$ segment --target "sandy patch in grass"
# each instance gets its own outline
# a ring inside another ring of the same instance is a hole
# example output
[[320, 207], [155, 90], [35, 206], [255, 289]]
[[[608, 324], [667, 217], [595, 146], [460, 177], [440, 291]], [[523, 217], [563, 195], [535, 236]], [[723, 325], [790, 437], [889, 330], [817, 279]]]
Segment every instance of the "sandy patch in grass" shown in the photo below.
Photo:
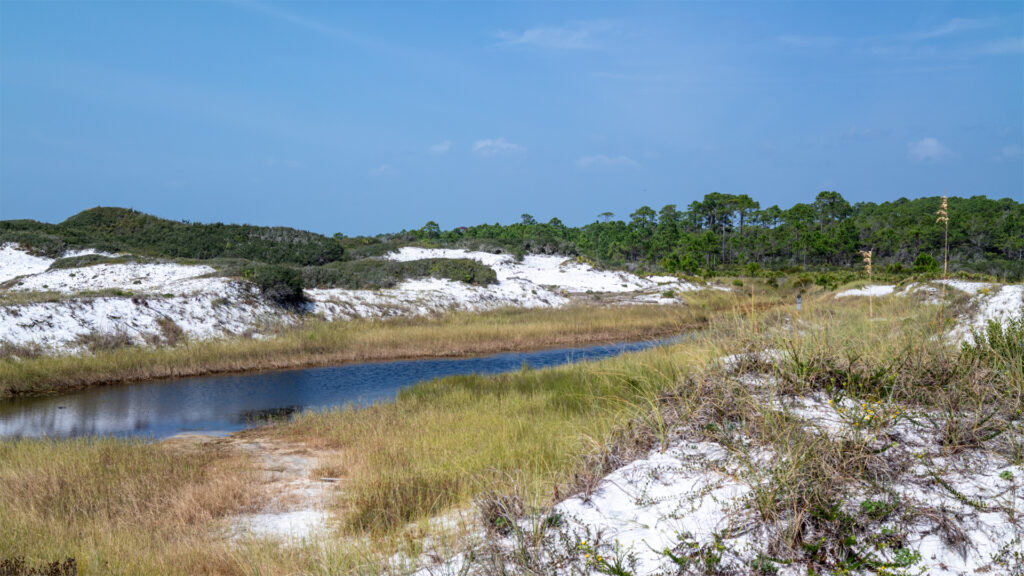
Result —
[[892, 294], [895, 288], [893, 285], [869, 285], [859, 288], [846, 290], [838, 293], [834, 296], [837, 298], [841, 298], [857, 296], [882, 296]]
[[263, 476], [263, 490], [270, 496], [267, 504], [259, 511], [234, 517], [230, 523], [231, 537], [238, 539], [257, 538], [273, 538], [289, 543], [300, 543], [321, 538], [328, 534], [330, 516], [327, 510], [327, 501], [337, 487], [338, 479], [318, 477], [315, 473], [320, 459], [316, 453], [303, 446], [281, 443], [250, 433], [230, 438], [236, 448], [253, 456]]

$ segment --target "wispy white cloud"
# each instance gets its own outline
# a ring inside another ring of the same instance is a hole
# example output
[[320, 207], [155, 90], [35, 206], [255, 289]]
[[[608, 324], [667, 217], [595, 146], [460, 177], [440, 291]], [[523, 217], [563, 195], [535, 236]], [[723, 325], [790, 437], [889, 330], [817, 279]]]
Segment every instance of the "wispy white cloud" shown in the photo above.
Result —
[[[954, 18], [934, 27], [901, 33], [873, 36], [845, 37], [822, 35], [801, 35], [797, 34], [777, 36], [774, 40], [783, 45], [795, 48], [820, 49], [839, 46], [878, 56], [911, 58], [934, 56], [944, 51], [939, 48], [939, 40], [951, 40], [955, 37], [967, 37], [978, 43], [982, 40], [968, 33], [989, 29], [998, 24], [999, 20], [993, 19]], [[989, 54], [1016, 53], [1024, 51], [1024, 38], [1009, 38], [989, 42], [973, 49], [967, 47], [962, 44], [951, 49], [968, 54]]]
[[1024, 36], [1019, 37], [1014, 37], [991, 41], [979, 46], [976, 52], [980, 54], [996, 55], [1001, 54], [1017, 54], [1024, 53]]
[[229, 3], [258, 12], [264, 15], [282, 22], [297, 26], [316, 33], [337, 38], [359, 44], [367, 44], [368, 42], [365, 38], [345, 29], [307, 17], [275, 5], [253, 0], [224, 0]]
[[924, 162], [935, 162], [944, 160], [950, 158], [952, 154], [951, 150], [934, 137], [926, 137], [919, 140], [908, 143], [908, 157], [913, 160]]
[[473, 146], [473, 152], [481, 156], [495, 156], [522, 153], [526, 151], [525, 147], [509, 142], [502, 137], [494, 139], [485, 139], [476, 141]]
[[998, 155], [993, 159], [999, 162], [1006, 162], [1018, 160], [1024, 158], [1024, 147], [1017, 145], [1009, 145], [1003, 147]]
[[284, 24], [293, 26], [311, 32], [345, 42], [363, 49], [383, 52], [407, 58], [422, 57], [424, 53], [422, 49], [412, 50], [397, 44], [388, 43], [362, 34], [352, 29], [346, 28], [328, 20], [317, 19], [292, 10], [289, 8], [302, 6], [300, 2], [285, 2], [273, 3], [256, 0], [221, 0], [228, 4], [237, 6], [260, 14]]
[[615, 31], [618, 27], [616, 22], [605, 20], [570, 23], [562, 26], [535, 27], [519, 32], [500, 31], [496, 35], [502, 44], [508, 46], [525, 46], [555, 50], [591, 50], [601, 47], [603, 37]]
[[445, 140], [443, 141], [432, 145], [428, 148], [428, 152], [433, 155], [443, 155], [450, 151], [453, 145], [450, 140]]
[[376, 178], [383, 178], [398, 176], [398, 170], [389, 164], [384, 163], [370, 170], [370, 176]]
[[912, 40], [926, 40], [953, 35], [968, 31], [983, 29], [989, 27], [994, 23], [992, 20], [984, 19], [954, 18], [939, 26], [929, 29], [909, 34], [905, 37]]
[[579, 158], [576, 163], [582, 168], [639, 168], [640, 164], [631, 158], [623, 155], [611, 156], [601, 154]]

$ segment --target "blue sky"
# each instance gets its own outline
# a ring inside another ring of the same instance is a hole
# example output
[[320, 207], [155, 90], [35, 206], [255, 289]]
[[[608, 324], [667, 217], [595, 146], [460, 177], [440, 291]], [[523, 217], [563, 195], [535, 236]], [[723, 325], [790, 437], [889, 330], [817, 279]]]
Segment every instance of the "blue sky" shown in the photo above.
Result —
[[441, 2], [22, 2], [0, 1], [0, 219], [29, 218], [55, 222], [94, 205], [131, 207], [173, 219], [283, 225], [353, 235], [417, 228], [431, 218], [445, 227], [517, 220], [521, 212], [581, 225], [609, 210], [624, 218], [639, 205], [687, 204], [711, 191], [750, 195], [765, 205], [809, 201], [819, 190], [837, 190], [851, 201], [879, 201], [940, 194], [1024, 198], [1024, 9], [1019, 2], [497, 3]]

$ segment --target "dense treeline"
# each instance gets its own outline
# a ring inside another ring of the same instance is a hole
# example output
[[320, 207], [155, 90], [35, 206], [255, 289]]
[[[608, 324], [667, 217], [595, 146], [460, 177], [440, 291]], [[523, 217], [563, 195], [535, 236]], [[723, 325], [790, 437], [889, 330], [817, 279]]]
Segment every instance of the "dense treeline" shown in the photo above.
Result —
[[[508, 225], [486, 224], [443, 231], [434, 221], [417, 230], [367, 237], [326, 236], [287, 228], [176, 222], [120, 208], [96, 208], [80, 213], [57, 225], [25, 220], [0, 221], [0, 243], [13, 241], [56, 257], [68, 248], [93, 248], [154, 256], [205, 259], [233, 259], [307, 267], [380, 256], [403, 245], [420, 244], [501, 250], [517, 253], [553, 253], [581, 256], [603, 266], [702, 275], [749, 273], [761, 270], [820, 270], [847, 268], [859, 262], [859, 250], [872, 250], [876, 270], [934, 272], [943, 259], [944, 227], [935, 220], [941, 199], [934, 197], [880, 203], [850, 203], [837, 192], [820, 192], [812, 203], [799, 203], [786, 210], [775, 206], [764, 208], [750, 196], [712, 193], [682, 209], [670, 204], [657, 211], [644, 205], [622, 220], [607, 212], [598, 215], [596, 221], [581, 227], [567, 227], [557, 217], [543, 224], [524, 213], [520, 222]], [[950, 269], [990, 274], [1014, 279], [1024, 277], [1024, 205], [1011, 199], [949, 197]], [[343, 285], [362, 283], [373, 266], [364, 265], [317, 272], [305, 271], [307, 285], [326, 273]], [[400, 277], [398, 270], [389, 270], [370, 283]]]
[[[628, 221], [617, 219], [610, 213], [599, 214], [596, 222], [577, 228], [564, 226], [557, 218], [541, 224], [525, 213], [521, 222], [509, 225], [482, 225], [442, 231], [432, 222], [420, 229], [389, 238], [390, 242], [430, 241], [445, 245], [470, 246], [493, 244], [518, 252], [542, 252], [581, 255], [607, 267], [624, 267], [694, 274], [720, 274], [767, 269], [829, 269], [854, 265], [860, 261], [859, 250], [872, 250], [876, 267], [894, 271], [932, 272], [943, 259], [944, 229], [935, 219], [942, 198], [899, 199], [893, 202], [849, 204], [838, 192], [820, 192], [812, 203], [799, 203], [786, 210], [775, 206], [763, 208], [749, 196], [712, 193], [682, 209], [670, 204], [657, 211], [645, 205], [629, 215]], [[992, 200], [980, 195], [968, 198], [949, 197], [949, 229], [950, 269], [1020, 278], [1024, 273], [1024, 205], [1011, 199]]]
[[89, 248], [115, 252], [120, 251], [143, 255], [194, 259], [237, 258], [273, 263], [284, 263], [300, 265], [318, 265], [343, 259], [344, 250], [339, 239], [290, 228], [182, 222], [163, 219], [133, 210], [118, 208], [94, 208], [80, 213], [58, 224], [50, 224], [27, 220], [0, 221], [0, 243], [16, 242], [30, 249], [56, 257], [68, 249]]

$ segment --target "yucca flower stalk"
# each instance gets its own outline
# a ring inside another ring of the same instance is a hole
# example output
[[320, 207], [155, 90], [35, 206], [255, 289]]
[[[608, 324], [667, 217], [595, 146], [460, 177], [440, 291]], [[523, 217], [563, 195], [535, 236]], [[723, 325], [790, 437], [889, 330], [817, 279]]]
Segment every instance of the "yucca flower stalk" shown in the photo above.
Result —
[[949, 224], [947, 196], [941, 196], [941, 204], [940, 208], [936, 213], [938, 217], [935, 223], [942, 223], [944, 226], [944, 248], [943, 277], [942, 290], [940, 302], [939, 319], [940, 328], [942, 326], [945, 301], [946, 284], [948, 273], [948, 228]]
[[865, 270], [868, 277], [869, 297], [869, 318], [873, 318], [873, 297], [870, 290], [872, 278], [872, 250], [864, 251], [860, 251], [865, 266]]

